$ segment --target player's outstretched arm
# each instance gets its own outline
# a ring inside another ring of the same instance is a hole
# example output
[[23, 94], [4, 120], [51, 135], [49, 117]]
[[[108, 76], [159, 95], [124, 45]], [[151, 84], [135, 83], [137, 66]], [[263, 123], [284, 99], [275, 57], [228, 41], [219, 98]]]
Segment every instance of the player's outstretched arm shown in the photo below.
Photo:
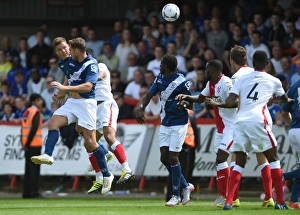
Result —
[[212, 99], [207, 97], [205, 100], [206, 103], [210, 105], [219, 107], [224, 108], [234, 108], [238, 107], [238, 95], [234, 94], [235, 93], [230, 93], [226, 100], [224, 101], [226, 102], [217, 102]]

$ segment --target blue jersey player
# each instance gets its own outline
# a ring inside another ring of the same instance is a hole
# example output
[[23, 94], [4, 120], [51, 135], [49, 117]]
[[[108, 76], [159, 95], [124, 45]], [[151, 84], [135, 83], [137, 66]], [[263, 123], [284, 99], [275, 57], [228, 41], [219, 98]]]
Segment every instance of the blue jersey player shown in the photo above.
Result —
[[298, 169], [294, 171], [286, 173], [282, 173], [285, 180], [294, 179], [292, 190], [291, 198], [290, 199], [289, 206], [296, 209], [300, 209], [300, 205], [298, 199], [300, 196], [300, 81], [297, 81], [290, 87], [287, 93], [288, 98], [294, 99], [293, 101], [283, 104], [282, 109], [282, 115], [286, 122], [289, 126], [289, 130], [288, 134], [291, 147], [296, 158], [296, 161], [298, 165]]
[[179, 110], [177, 105], [178, 101], [174, 98], [179, 94], [191, 94], [189, 87], [189, 81], [182, 75], [177, 72], [177, 60], [175, 56], [168, 54], [161, 59], [160, 72], [145, 96], [142, 99], [136, 112], [136, 119], [138, 123], [143, 124], [144, 122], [144, 110], [153, 96], [159, 93], [161, 104], [161, 124], [159, 132], [159, 141], [161, 156], [161, 162], [164, 164], [171, 175], [172, 179], [172, 198], [164, 205], [169, 206], [177, 206], [181, 200], [180, 197], [180, 187], [183, 187], [183, 195], [182, 204], [185, 205], [190, 199], [190, 193], [194, 190], [194, 186], [186, 181], [181, 171], [181, 167], [179, 161], [179, 154], [182, 148], [187, 131], [188, 125], [188, 114], [187, 109]]
[[[30, 159], [37, 164], [46, 164], [50, 165], [54, 163], [52, 155], [56, 142], [58, 141], [59, 135], [58, 129], [61, 127], [71, 123], [77, 121], [78, 125], [82, 127], [85, 144], [86, 149], [93, 152], [103, 175], [103, 183], [102, 194], [107, 193], [110, 189], [114, 176], [108, 171], [103, 149], [96, 141], [96, 120], [97, 104], [95, 98], [94, 88], [99, 75], [99, 68], [96, 60], [86, 53], [86, 42], [81, 38], [76, 38], [69, 41], [70, 47], [70, 52], [69, 51], [69, 47], [64, 38], [59, 37], [53, 40], [53, 46], [56, 52], [62, 58], [59, 63], [62, 68], [66, 67], [68, 68], [63, 70], [67, 79], [65, 81], [63, 85], [56, 81], [51, 82], [51, 86], [57, 88], [58, 92], [53, 95], [53, 100], [59, 102], [63, 100], [68, 93], [68, 99], [65, 104], [55, 111], [48, 124], [48, 134], [45, 147], [45, 153], [39, 156], [35, 156]], [[71, 53], [71, 57], [67, 56]]]

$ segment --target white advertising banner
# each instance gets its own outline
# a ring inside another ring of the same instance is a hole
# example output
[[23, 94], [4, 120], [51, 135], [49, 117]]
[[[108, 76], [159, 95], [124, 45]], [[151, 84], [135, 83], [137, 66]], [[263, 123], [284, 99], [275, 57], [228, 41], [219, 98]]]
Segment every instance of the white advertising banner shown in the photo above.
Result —
[[[193, 176], [197, 177], [208, 176], [216, 176], [215, 163], [216, 156], [213, 150], [214, 138], [216, 130], [215, 125], [198, 125], [198, 128], [201, 140], [197, 147], [196, 154]], [[292, 151], [290, 147], [286, 130], [282, 127], [274, 125], [273, 127], [273, 131], [278, 142], [278, 152], [282, 167], [283, 171], [291, 170], [292, 169], [296, 169], [295, 159], [292, 154]], [[159, 126], [157, 126], [155, 130], [155, 135], [154, 135], [144, 173], [145, 176], [166, 176], [169, 174], [160, 161], [160, 156], [158, 140], [158, 134]], [[248, 159], [245, 170], [242, 176], [249, 177], [260, 177], [260, 171], [257, 165], [256, 157], [254, 153], [250, 151]], [[287, 170], [287, 164], [290, 159], [290, 164]], [[230, 158], [227, 160], [230, 161]]]
[[[137, 175], [141, 175], [144, 168], [151, 142], [154, 130], [153, 125], [142, 125], [134, 124], [130, 125], [122, 124], [118, 124], [118, 129], [117, 134], [118, 138], [122, 144], [124, 146], [128, 161], [132, 169]], [[50, 166], [46, 165], [41, 165], [41, 175], [79, 175], [94, 174], [87, 171], [90, 165], [86, 151], [84, 147], [84, 142], [82, 137], [79, 137], [70, 151], [61, 141], [60, 138], [54, 149], [53, 156], [55, 160], [54, 164]], [[0, 125], [1, 134], [0, 137], [0, 175], [7, 174], [11, 174], [20, 175], [24, 174], [24, 152], [21, 145], [20, 138], [20, 126], [16, 126]], [[114, 175], [120, 175], [121, 171], [121, 166], [115, 157], [113, 160], [108, 163], [109, 169]], [[44, 128], [43, 132], [44, 140], [48, 131]], [[44, 152], [44, 146], [41, 151]], [[103, 143], [107, 145], [104, 140]]]

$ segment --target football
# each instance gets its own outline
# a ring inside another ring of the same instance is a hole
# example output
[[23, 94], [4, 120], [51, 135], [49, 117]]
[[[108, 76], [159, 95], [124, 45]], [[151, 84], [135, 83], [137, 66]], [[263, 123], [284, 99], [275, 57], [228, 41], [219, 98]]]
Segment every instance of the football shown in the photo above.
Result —
[[177, 20], [178, 19], [180, 15], [180, 11], [177, 5], [176, 4], [168, 3], [170, 4], [166, 4], [163, 8], [162, 11], [162, 15], [165, 20], [169, 22], [173, 22]]

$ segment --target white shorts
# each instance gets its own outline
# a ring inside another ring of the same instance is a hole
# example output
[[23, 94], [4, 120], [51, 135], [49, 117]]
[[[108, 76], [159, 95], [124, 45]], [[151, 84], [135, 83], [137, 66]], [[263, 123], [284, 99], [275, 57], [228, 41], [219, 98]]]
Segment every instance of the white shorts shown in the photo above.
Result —
[[115, 100], [113, 99], [109, 99], [111, 100], [104, 101], [98, 105], [97, 109], [97, 113], [96, 130], [99, 131], [100, 134], [103, 134], [103, 127], [106, 126], [112, 127], [115, 131], [117, 128], [117, 122], [119, 111], [119, 109]]
[[224, 130], [223, 128], [223, 133], [218, 133], [217, 131], [215, 135], [214, 152], [217, 153], [218, 151], [218, 149], [220, 149], [228, 153], [230, 153], [233, 142], [233, 126], [231, 125], [225, 125]]
[[300, 164], [300, 128], [294, 128], [289, 130], [288, 135], [290, 143], [293, 153], [295, 156], [297, 164]]
[[65, 104], [63, 105], [58, 109], [54, 112], [54, 115], [58, 115], [67, 117], [68, 123], [69, 124], [73, 122], [78, 121], [78, 125], [83, 127], [89, 130], [95, 130], [96, 128], [96, 121], [97, 103], [95, 99], [86, 99], [82, 98], [80, 99], [68, 98]]
[[186, 136], [187, 132], [188, 124], [184, 124], [186, 125], [171, 126], [167, 127], [162, 125], [160, 126], [159, 135], [159, 146], [161, 147], [165, 146], [169, 147], [169, 151], [176, 152], [180, 152]]
[[277, 146], [277, 142], [275, 137], [271, 129], [272, 125], [266, 125], [262, 123], [252, 122], [246, 121], [244, 122], [236, 122], [234, 125], [234, 130], [233, 134], [234, 138], [234, 142], [231, 148], [231, 151], [238, 151], [249, 152], [251, 149], [255, 152], [263, 152], [267, 150]]

